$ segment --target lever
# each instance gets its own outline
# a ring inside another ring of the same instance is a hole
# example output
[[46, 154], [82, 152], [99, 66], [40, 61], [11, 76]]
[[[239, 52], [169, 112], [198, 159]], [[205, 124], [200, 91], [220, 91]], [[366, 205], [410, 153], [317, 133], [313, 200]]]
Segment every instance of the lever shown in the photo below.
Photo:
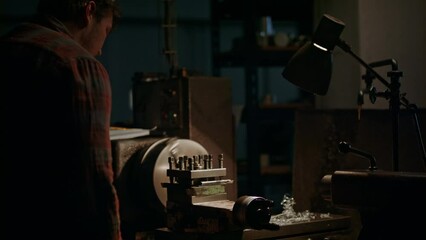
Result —
[[363, 151], [356, 148], [353, 148], [349, 143], [342, 141], [341, 141], [338, 146], [338, 148], [339, 152], [344, 153], [346, 153], [351, 152], [360, 156], [366, 158], [370, 160], [370, 165], [369, 170], [373, 171], [376, 170], [377, 170], [376, 161], [375, 157], [369, 153]]

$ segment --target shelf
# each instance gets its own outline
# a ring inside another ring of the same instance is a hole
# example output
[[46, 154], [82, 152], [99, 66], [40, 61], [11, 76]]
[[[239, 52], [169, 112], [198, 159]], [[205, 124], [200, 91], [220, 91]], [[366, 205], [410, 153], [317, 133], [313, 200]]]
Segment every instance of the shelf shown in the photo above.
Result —
[[[293, 148], [293, 137], [294, 111], [301, 108], [309, 108], [313, 105], [310, 97], [300, 90], [298, 101], [293, 103], [264, 105], [259, 102], [259, 68], [277, 67], [283, 68], [302, 45], [311, 36], [313, 29], [313, 0], [286, 1], [280, 0], [211, 0], [212, 58], [213, 74], [220, 76], [222, 68], [243, 68], [244, 79], [245, 103], [241, 122], [245, 123], [246, 133], [246, 155], [237, 168], [239, 177], [239, 189], [244, 189], [242, 193], [250, 195], [262, 195], [267, 192], [265, 187], [279, 183], [283, 185], [291, 183], [291, 171]], [[263, 17], [270, 16], [273, 21], [282, 23], [283, 27], [274, 30], [286, 32], [292, 36], [297, 36], [285, 47], [272, 46], [262, 47], [258, 44], [257, 34]], [[220, 36], [222, 32], [229, 32], [228, 27], [242, 26], [243, 36], [224, 38]], [[269, 164], [263, 167], [259, 160], [262, 153], [269, 156]], [[221, 44], [224, 39], [233, 42], [228, 42], [232, 50], [226, 51]], [[307, 38], [298, 38], [305, 35]]]
[[246, 51], [244, 50], [234, 50], [226, 52], [220, 53], [214, 55], [214, 61], [217, 67], [243, 67], [248, 65], [246, 64], [254, 64], [257, 66], [263, 67], [272, 66], [283, 67], [297, 50], [299, 48], [293, 47], [264, 47], [266, 48], [251, 49]]
[[309, 109], [313, 108], [313, 104], [311, 103], [307, 103], [302, 102], [298, 103], [291, 103], [273, 104], [262, 104], [260, 105], [260, 109], [273, 109], [292, 110], [305, 109]]
[[219, 1], [216, 1], [216, 7], [215, 12], [217, 12], [217, 17], [221, 19], [242, 19], [248, 15], [244, 11], [244, 9], [252, 8], [256, 10], [251, 13], [253, 17], [271, 16], [275, 19], [282, 19], [289, 20], [298, 21], [302, 22], [312, 18], [309, 7], [313, 6], [313, 0], [283, 1], [285, 0], [256, 0], [252, 1], [242, 0], [223, 0]]
[[[272, 176], [276, 175], [287, 176], [291, 174], [292, 170], [292, 165], [282, 164], [279, 165], [278, 164], [274, 165], [262, 166], [260, 169], [260, 175], [265, 176]], [[238, 167], [238, 174], [241, 175], [245, 175], [248, 173], [246, 167], [248, 166], [240, 165]]]
[[267, 175], [289, 175], [291, 172], [291, 166], [289, 165], [271, 165], [267, 166], [262, 166], [260, 170], [260, 174], [264, 176]]

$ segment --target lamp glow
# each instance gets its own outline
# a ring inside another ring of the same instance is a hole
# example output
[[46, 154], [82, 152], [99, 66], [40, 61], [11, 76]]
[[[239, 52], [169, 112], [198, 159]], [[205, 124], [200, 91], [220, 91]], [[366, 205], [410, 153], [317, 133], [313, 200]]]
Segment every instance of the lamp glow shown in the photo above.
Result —
[[320, 49], [320, 50], [327, 51], [328, 51], [328, 49], [321, 46], [315, 43], [313, 43], [313, 47], [314, 46]]

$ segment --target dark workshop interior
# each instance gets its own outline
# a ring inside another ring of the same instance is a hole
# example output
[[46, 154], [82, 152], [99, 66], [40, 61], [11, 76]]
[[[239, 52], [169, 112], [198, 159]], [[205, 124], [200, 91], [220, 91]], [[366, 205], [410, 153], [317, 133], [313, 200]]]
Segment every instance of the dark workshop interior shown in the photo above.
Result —
[[[112, 127], [127, 129], [123, 136], [112, 140], [115, 177], [122, 211], [124, 239], [409, 239], [426, 237], [426, 94], [426, 2], [422, 0], [165, 0], [118, 0], [122, 10], [122, 18], [106, 42], [99, 58], [110, 74], [112, 91]], [[0, 0], [0, 34], [31, 17], [36, 8], [37, 0], [13, 1]], [[149, 130], [134, 136], [125, 135], [135, 129]], [[128, 180], [136, 178], [134, 168], [138, 168], [137, 184], [128, 184]], [[317, 49], [317, 43], [323, 43], [326, 49]]]

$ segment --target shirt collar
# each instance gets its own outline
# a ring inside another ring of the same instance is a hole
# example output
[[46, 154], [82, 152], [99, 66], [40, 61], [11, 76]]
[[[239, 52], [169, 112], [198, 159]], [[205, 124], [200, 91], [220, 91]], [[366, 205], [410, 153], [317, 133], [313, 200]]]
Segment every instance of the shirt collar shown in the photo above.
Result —
[[55, 17], [51, 16], [37, 16], [35, 22], [46, 27], [58, 32], [64, 33], [72, 38], [72, 36], [68, 29], [67, 28], [60, 20]]

